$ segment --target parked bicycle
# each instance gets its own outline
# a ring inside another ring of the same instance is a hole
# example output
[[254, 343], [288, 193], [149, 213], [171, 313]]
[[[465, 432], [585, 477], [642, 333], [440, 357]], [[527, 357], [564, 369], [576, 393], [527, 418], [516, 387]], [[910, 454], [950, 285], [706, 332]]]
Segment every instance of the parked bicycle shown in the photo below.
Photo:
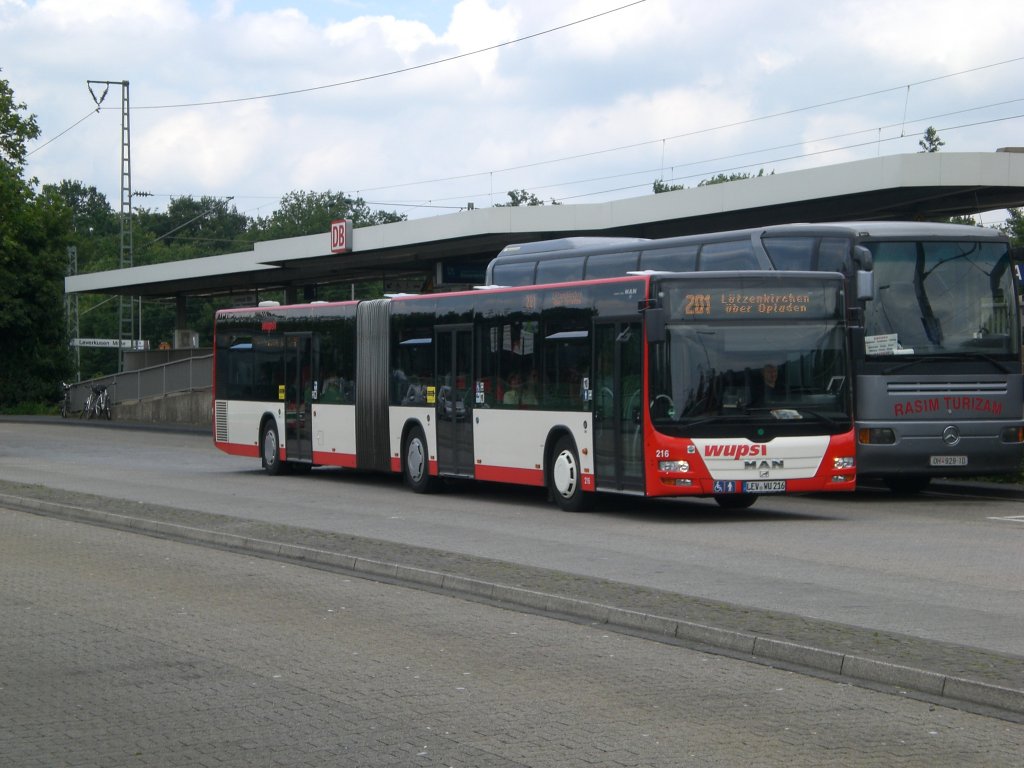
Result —
[[67, 418], [72, 412], [71, 398], [72, 385], [66, 382], [62, 382], [63, 395], [63, 399], [60, 406], [60, 414], [62, 418]]
[[91, 418], [105, 418], [108, 420], [112, 420], [112, 414], [109, 391], [106, 385], [101, 384], [92, 386], [91, 391], [84, 404], [81, 416]]

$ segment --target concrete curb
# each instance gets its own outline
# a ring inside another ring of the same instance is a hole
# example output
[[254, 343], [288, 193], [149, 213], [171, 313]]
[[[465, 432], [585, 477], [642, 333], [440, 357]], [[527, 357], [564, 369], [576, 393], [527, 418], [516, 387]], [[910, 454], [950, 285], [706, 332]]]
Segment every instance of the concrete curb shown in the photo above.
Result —
[[23, 511], [171, 539], [334, 570], [361, 577], [440, 592], [569, 619], [590, 622], [664, 642], [674, 642], [768, 664], [780, 664], [858, 684], [881, 686], [943, 700], [952, 705], [974, 705], [1024, 716], [1024, 691], [852, 654], [627, 609], [390, 562], [375, 560], [321, 549], [129, 516], [83, 507], [0, 493], [0, 505]]

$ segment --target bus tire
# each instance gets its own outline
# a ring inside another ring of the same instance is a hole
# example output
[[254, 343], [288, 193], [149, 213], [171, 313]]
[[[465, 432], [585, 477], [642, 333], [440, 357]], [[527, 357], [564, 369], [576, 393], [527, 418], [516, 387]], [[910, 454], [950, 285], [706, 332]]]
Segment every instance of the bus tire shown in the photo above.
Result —
[[577, 512], [587, 510], [592, 504], [591, 494], [584, 493], [582, 486], [582, 477], [578, 451], [572, 438], [566, 434], [557, 440], [553, 451], [547, 476], [549, 494], [557, 506], [564, 511]]
[[421, 427], [417, 426], [408, 431], [402, 450], [402, 473], [405, 484], [415, 493], [428, 493], [437, 489], [437, 479], [430, 475], [429, 455], [426, 438]]
[[715, 500], [722, 509], [731, 510], [737, 510], [746, 509], [752, 506], [758, 498], [755, 494], [739, 493], [741, 494], [725, 494], [713, 496]]
[[270, 475], [278, 475], [284, 472], [284, 463], [280, 457], [280, 446], [278, 430], [272, 421], [268, 421], [261, 434], [260, 443], [260, 452], [263, 469]]

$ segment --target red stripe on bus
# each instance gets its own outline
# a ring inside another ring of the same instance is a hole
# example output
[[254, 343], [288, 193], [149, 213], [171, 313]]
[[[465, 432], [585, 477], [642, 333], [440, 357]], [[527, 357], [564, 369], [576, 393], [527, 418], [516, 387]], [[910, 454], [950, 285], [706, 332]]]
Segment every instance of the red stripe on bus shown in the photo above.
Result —
[[322, 451], [314, 451], [312, 459], [314, 464], [324, 466], [333, 466], [349, 468], [357, 468], [356, 454]]
[[256, 458], [259, 458], [260, 455], [258, 446], [254, 444], [244, 444], [224, 442], [217, 442], [216, 446], [225, 453], [232, 455]]

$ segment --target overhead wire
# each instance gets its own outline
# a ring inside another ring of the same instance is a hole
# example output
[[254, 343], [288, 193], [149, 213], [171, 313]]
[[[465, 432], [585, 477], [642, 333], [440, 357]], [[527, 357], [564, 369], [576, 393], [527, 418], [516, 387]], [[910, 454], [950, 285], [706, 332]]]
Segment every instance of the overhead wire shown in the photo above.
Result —
[[90, 117], [97, 113], [95, 109], [94, 109], [73, 124], [31, 151], [26, 152], [26, 156], [31, 155], [47, 146], [60, 138], [76, 127]]
[[189, 103], [141, 106], [134, 108], [148, 110], [211, 106], [283, 97], [308, 93], [362, 83], [406, 73], [462, 59], [516, 44], [579, 25], [644, 3], [647, 0], [634, 0], [632, 2], [580, 19], [511, 40], [463, 53], [407, 67], [329, 84], [260, 95]]

